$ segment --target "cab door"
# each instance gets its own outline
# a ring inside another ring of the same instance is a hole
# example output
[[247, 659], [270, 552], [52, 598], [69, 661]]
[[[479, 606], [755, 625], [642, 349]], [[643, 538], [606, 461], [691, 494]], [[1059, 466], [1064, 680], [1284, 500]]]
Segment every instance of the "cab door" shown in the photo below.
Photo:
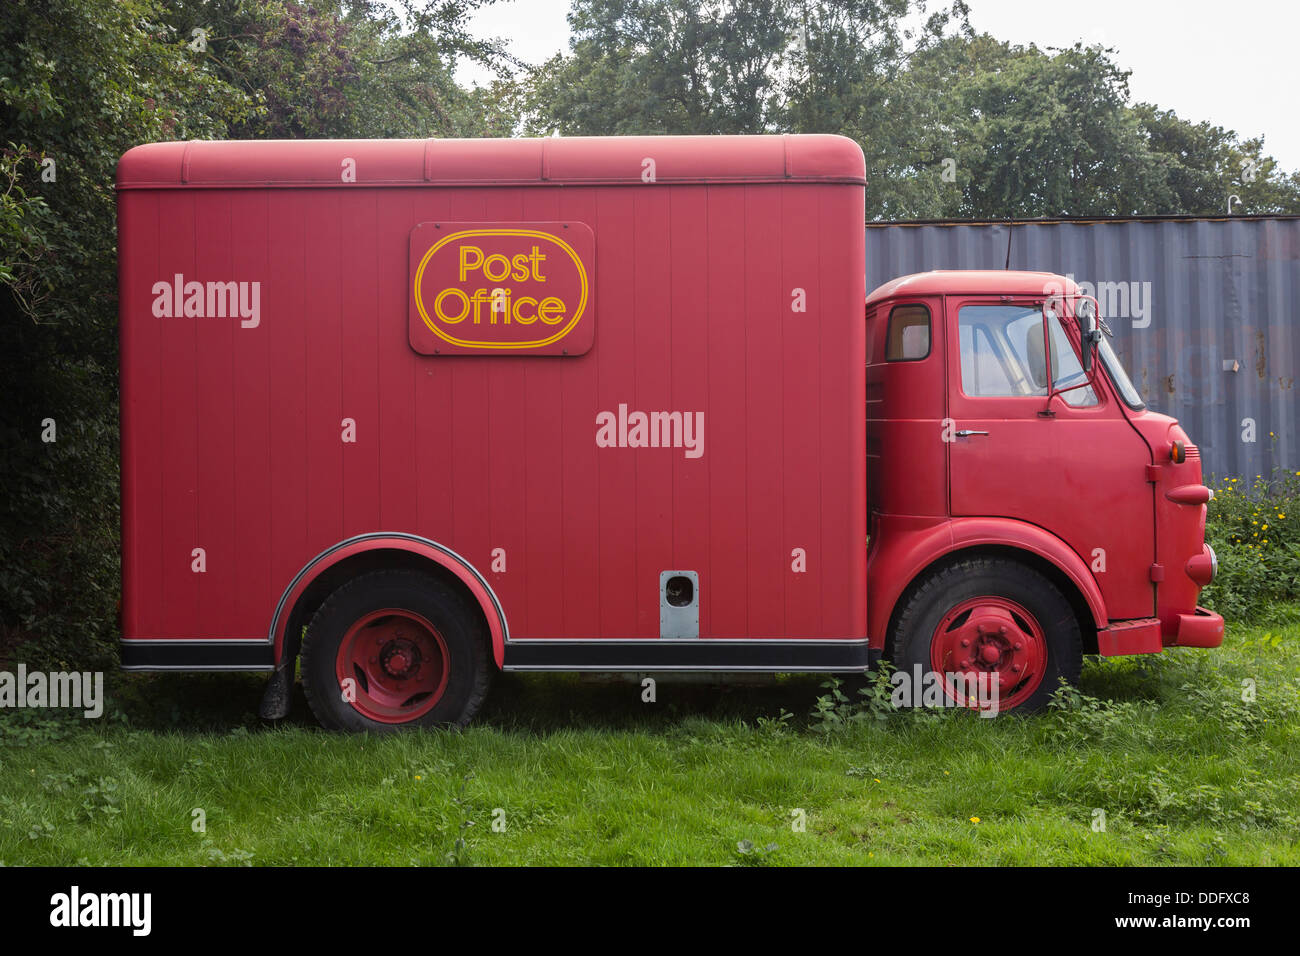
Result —
[[868, 324], [866, 436], [869, 512], [944, 520], [948, 512], [945, 451], [935, 440], [946, 412], [944, 315], [941, 296], [901, 296], [876, 305]]
[[[1042, 302], [1004, 298], [950, 297], [946, 301], [950, 434], [944, 436], [948, 454], [950, 512], [954, 517], [981, 516], [1009, 518], [1033, 524], [1058, 536], [1092, 569], [1112, 619], [1150, 617], [1155, 611], [1151, 566], [1155, 559], [1154, 504], [1145, 466], [1150, 463], [1150, 451], [1122, 413], [1103, 375], [1084, 373], [1077, 353], [1077, 334], [1049, 312], [1045, 338]], [[1047, 353], [1050, 348], [1052, 382], [1049, 390]]]

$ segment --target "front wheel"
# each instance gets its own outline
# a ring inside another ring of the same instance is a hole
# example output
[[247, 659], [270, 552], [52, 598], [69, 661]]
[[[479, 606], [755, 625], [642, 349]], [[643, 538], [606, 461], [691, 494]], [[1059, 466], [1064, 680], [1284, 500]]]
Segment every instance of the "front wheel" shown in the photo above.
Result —
[[307, 629], [301, 660], [304, 689], [313, 713], [326, 728], [353, 731], [388, 731], [411, 726], [465, 726], [477, 711], [487, 693], [493, 666], [488, 655], [488, 639], [480, 617], [454, 589], [429, 575], [409, 570], [380, 570], [361, 575], [336, 589], [317, 610]]
[[[1006, 559], [971, 558], [932, 573], [907, 599], [893, 636], [892, 659], [906, 681], [920, 673], [941, 689], [944, 704], [989, 709], [996, 699], [996, 711], [1035, 711], [1044, 707], [1063, 679], [1076, 684], [1082, 667], [1081, 633], [1073, 609], [1057, 587], [1035, 569]], [[913, 701], [925, 700], [920, 688], [913, 688]]]

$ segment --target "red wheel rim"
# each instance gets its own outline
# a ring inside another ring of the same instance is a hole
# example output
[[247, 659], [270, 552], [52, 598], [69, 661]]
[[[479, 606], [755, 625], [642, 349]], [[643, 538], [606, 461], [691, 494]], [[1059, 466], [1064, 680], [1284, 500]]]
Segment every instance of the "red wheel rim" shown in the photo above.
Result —
[[[948, 612], [935, 630], [931, 643], [931, 669], [942, 676], [945, 693], [950, 701], [964, 707], [981, 708], [990, 705], [988, 698], [981, 702], [980, 696], [991, 692], [996, 681], [999, 711], [1016, 707], [1030, 698], [1043, 682], [1048, 661], [1047, 644], [1043, 629], [1035, 617], [1019, 604], [1001, 597], [984, 596], [962, 602]], [[974, 683], [982, 674], [985, 684]], [[972, 691], [976, 696], [971, 698], [965, 691]]]
[[344, 698], [361, 714], [381, 723], [405, 723], [425, 715], [438, 703], [446, 689], [449, 657], [446, 644], [439, 632], [427, 619], [410, 611], [390, 608], [369, 613], [355, 622], [343, 637], [336, 658], [336, 673]]

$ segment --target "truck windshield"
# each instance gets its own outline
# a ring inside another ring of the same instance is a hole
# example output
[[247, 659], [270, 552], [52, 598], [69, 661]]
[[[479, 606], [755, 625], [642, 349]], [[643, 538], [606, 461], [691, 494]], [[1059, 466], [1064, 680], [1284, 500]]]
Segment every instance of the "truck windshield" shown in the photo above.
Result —
[[1131, 408], [1136, 410], [1144, 408], [1145, 404], [1119, 359], [1111, 347], [1109, 340], [1103, 336], [1098, 349], [1098, 353], [1108, 375], [1125, 403]]

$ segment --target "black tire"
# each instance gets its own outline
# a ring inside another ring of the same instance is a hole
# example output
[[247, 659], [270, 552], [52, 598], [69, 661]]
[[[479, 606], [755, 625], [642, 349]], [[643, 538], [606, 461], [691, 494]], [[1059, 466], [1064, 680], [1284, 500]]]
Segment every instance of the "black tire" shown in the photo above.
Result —
[[[891, 639], [891, 659], [898, 670], [913, 674], [918, 663], [924, 672], [932, 670], [931, 645], [949, 613], [966, 602], [985, 597], [1017, 604], [1032, 616], [1041, 629], [1047, 647], [1041, 680], [1026, 700], [1000, 709], [1026, 713], [1043, 709], [1063, 679], [1076, 685], [1083, 665], [1080, 626], [1071, 606], [1059, 589], [1039, 571], [1012, 560], [993, 558], [971, 558], [952, 564], [929, 575], [907, 598]], [[1014, 694], [1007, 694], [1007, 701], [1014, 699]]]
[[[489, 638], [480, 614], [453, 588], [431, 576], [415, 570], [380, 570], [361, 575], [336, 589], [315, 612], [308, 626], [301, 658], [301, 670], [306, 698], [318, 721], [329, 730], [387, 732], [413, 727], [465, 726], [476, 714], [487, 694], [495, 668], [489, 652]], [[389, 717], [397, 723], [371, 718], [347, 700], [336, 669], [340, 646], [353, 625], [379, 610], [398, 609], [422, 617], [436, 629], [446, 647], [445, 686], [432, 709], [409, 720]]]

